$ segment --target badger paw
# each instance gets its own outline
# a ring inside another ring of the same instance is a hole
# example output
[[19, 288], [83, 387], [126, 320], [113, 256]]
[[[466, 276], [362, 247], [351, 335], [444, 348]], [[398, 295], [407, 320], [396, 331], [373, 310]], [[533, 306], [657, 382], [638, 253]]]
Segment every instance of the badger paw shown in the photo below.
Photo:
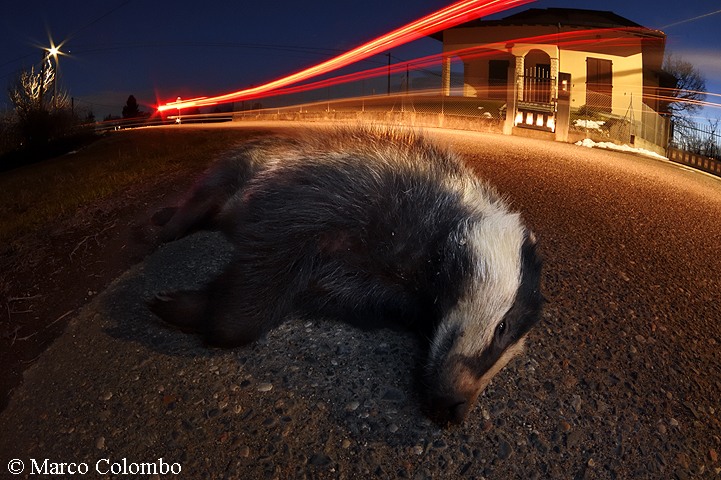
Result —
[[206, 296], [204, 292], [200, 291], [181, 291], [173, 289], [159, 291], [153, 298], [143, 300], [152, 312], [164, 321], [180, 328], [197, 331], [200, 330], [200, 323], [206, 304]]
[[164, 226], [175, 214], [178, 210], [178, 207], [166, 207], [157, 211], [152, 215], [151, 219], [152, 223], [156, 226]]

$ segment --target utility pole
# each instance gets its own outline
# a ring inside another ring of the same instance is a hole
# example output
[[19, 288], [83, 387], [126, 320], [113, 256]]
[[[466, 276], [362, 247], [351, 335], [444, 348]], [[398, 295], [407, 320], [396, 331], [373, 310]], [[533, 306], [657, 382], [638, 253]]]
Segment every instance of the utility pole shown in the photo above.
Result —
[[409, 66], [407, 62], [406, 71], [406, 94], [410, 93], [409, 92]]
[[40, 80], [40, 86], [38, 99], [39, 103], [38, 107], [42, 108], [44, 97], [44, 84], [45, 68], [45, 64], [47, 57], [47, 53], [43, 48], [43, 55], [41, 63]]
[[58, 63], [57, 54], [55, 54], [55, 69], [53, 79], [53, 106], [54, 110], [57, 110], [57, 90], [58, 68]]
[[389, 51], [386, 55], [388, 56], [388, 69], [387, 88], [387, 94], [389, 97], [390, 93], [391, 73], [391, 54]]

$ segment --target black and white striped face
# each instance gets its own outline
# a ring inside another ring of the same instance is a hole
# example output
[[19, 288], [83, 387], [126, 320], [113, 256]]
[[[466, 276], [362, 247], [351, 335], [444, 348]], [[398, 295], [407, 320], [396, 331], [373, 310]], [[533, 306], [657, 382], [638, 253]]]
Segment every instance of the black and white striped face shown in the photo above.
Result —
[[524, 349], [525, 335], [537, 321], [543, 299], [540, 290], [541, 262], [537, 255], [535, 238], [522, 225], [518, 215], [500, 212], [487, 214], [470, 228], [461, 241], [466, 243], [472, 259], [473, 273], [458, 303], [445, 317], [435, 332], [428, 359], [427, 374], [431, 389], [431, 415], [444, 422], [460, 423], [465, 419], [479, 395], [495, 375], [512, 358]]

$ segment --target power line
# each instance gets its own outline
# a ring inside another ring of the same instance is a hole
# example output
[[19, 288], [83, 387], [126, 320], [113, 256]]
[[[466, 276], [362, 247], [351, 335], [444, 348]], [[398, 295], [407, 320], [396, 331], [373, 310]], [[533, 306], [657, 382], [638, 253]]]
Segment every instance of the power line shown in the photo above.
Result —
[[[341, 49], [335, 49], [319, 47], [309, 47], [299, 46], [246, 43], [216, 42], [124, 42], [120, 43], [92, 44], [83, 44], [73, 46], [73, 53], [92, 53], [101, 51], [118, 50], [129, 48], [187, 48], [196, 47], [229, 48], [271, 50], [294, 53], [309, 54], [317, 56], [332, 55], [336, 55], [345, 51]], [[362, 61], [373, 63], [382, 63], [369, 58]]]
[[659, 30], [662, 30], [672, 26], [674, 26], [692, 21], [706, 17], [720, 13], [721, 13], [721, 9], [716, 11], [712, 12], [702, 15], [688, 19], [673, 23], [659, 28]]
[[93, 21], [77, 30], [73, 33], [68, 36], [65, 41], [68, 41], [80, 32], [86, 29], [108, 16], [117, 10], [123, 7], [133, 0], [126, 0], [125, 2], [104, 14], [94, 20]]
[[[80, 28], [68, 36], [59, 44], [61, 45], [65, 43], [71, 39], [77, 34], [93, 25], [131, 2], [133, 0], [126, 0], [125, 2], [114, 8], [97, 18], [91, 22]], [[23, 59], [35, 55], [33, 54], [27, 54], [5, 63], [0, 66], [1, 67], [11, 64]], [[1, 78], [5, 78], [15, 74], [23, 69], [18, 69], [14, 71], [2, 76]]]
[[103, 107], [112, 108], [122, 108], [122, 105], [106, 105], [88, 101], [77, 97], [73, 97], [76, 102], [78, 102], [85, 103], [90, 105]]

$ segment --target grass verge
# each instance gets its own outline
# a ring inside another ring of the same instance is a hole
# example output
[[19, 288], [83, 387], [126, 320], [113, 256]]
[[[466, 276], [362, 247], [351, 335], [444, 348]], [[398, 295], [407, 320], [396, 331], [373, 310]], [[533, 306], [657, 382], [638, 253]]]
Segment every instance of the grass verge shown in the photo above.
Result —
[[155, 127], [105, 133], [104, 137], [80, 151], [0, 174], [0, 244], [5, 246], [0, 251], [11, 248], [12, 241], [46, 223], [74, 211], [80, 206], [116, 192], [131, 184], [152, 180], [160, 176], [195, 164], [206, 165], [209, 159], [235, 144], [258, 134], [258, 132], [237, 128], [209, 128]]

